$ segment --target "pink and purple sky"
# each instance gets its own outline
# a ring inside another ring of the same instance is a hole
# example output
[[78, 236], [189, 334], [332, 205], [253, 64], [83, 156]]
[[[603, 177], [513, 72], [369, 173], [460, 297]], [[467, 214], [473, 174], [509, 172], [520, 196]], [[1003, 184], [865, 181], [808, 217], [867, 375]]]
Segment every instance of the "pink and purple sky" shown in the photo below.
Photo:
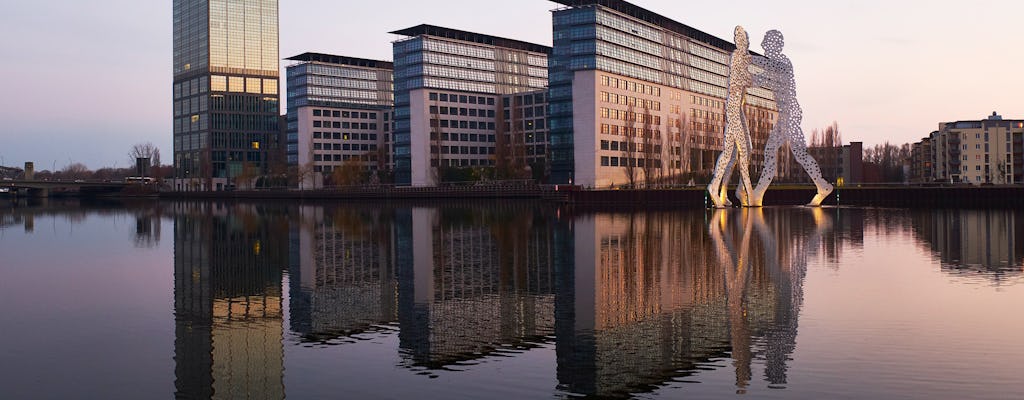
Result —
[[[779, 29], [787, 36], [786, 52], [794, 62], [806, 133], [837, 120], [845, 141], [906, 143], [919, 140], [937, 127], [938, 122], [982, 118], [997, 110], [1005, 118], [1024, 119], [1024, 3], [1016, 0], [934, 1], [765, 1], [695, 2], [680, 0], [634, 0], [636, 4], [722, 38], [730, 38], [735, 24], [747, 27], [755, 51], [765, 30]], [[44, 2], [11, 1], [0, 16], [0, 78], [4, 96], [0, 97], [0, 165], [17, 166], [34, 160], [38, 169], [60, 168], [72, 162], [82, 162], [94, 169], [106, 166], [128, 167], [127, 151], [134, 143], [153, 142], [163, 151], [165, 164], [171, 160], [171, 44], [172, 0], [53, 0]], [[490, 0], [377, 1], [285, 0], [280, 1], [280, 58], [308, 51], [390, 60], [393, 30], [426, 23], [551, 45], [551, 10], [559, 5], [545, 0], [494, 1]]]

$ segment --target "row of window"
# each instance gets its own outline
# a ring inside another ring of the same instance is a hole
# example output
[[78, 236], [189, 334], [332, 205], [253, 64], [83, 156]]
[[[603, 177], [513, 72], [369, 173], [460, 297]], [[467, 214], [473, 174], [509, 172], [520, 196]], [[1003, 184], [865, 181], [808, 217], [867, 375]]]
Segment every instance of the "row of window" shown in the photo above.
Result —
[[368, 155], [359, 155], [337, 154], [329, 155], [331, 154], [314, 154], [314, 161], [322, 162], [339, 161], [348, 161], [354, 159], [359, 161], [370, 162], [374, 162], [378, 159], [377, 155], [372, 154]]
[[661, 125], [661, 117], [645, 113], [640, 113], [631, 111], [612, 109], [602, 107], [600, 110], [600, 116], [603, 118], [607, 118], [616, 120], [620, 120], [628, 122], [633, 122], [641, 124], [646, 124]]
[[633, 143], [625, 141], [620, 142], [618, 141], [601, 140], [600, 143], [600, 149], [608, 151], [628, 151], [642, 153], [661, 154], [662, 149], [662, 145], [658, 144], [649, 145], [642, 143]]
[[[313, 109], [313, 116], [318, 117], [348, 118], [357, 119], [370, 119], [377, 120], [377, 112], [356, 112], [332, 110]], [[388, 121], [388, 114], [384, 112], [384, 120]]]
[[375, 123], [351, 123], [349, 122], [327, 121], [313, 120], [313, 128], [324, 128], [347, 129], [373, 130], [377, 130], [379, 124]]
[[617, 136], [635, 137], [644, 138], [650, 138], [661, 139], [661, 131], [659, 130], [647, 129], [635, 127], [621, 126], [606, 124], [601, 124], [600, 131], [603, 134]]
[[313, 132], [313, 139], [323, 139], [346, 140], [344, 141], [352, 140], [375, 141], [379, 140], [377, 134], [358, 133], [322, 132]]
[[[450, 167], [458, 167], [481, 166], [495, 166], [495, 160], [491, 159], [475, 159], [448, 159], [440, 160], [440, 163]], [[437, 167], [439, 163], [435, 158], [431, 163], [432, 167]]]
[[661, 96], [661, 89], [655, 86], [649, 85], [639, 82], [602, 75], [601, 78], [601, 82], [602, 86], [605, 86], [655, 96]]
[[600, 100], [603, 102], [641, 108], [652, 111], [661, 111], [661, 101], [648, 100], [631, 96], [615, 94], [602, 91], [600, 94]]
[[724, 114], [698, 109], [691, 109], [691, 118], [695, 120], [700, 119], [712, 121], [724, 121], [725, 119]]
[[655, 159], [647, 160], [643, 158], [613, 157], [603, 156], [600, 158], [601, 166], [606, 167], [627, 167], [627, 166], [643, 168], [649, 162], [651, 167], [656, 168], [661, 168], [662, 163], [661, 160]]
[[360, 151], [377, 151], [377, 144], [355, 144], [321, 143], [317, 142], [313, 144], [313, 151]]
[[480, 130], [487, 130], [494, 131], [496, 126], [494, 122], [463, 121], [455, 120], [445, 120], [431, 119], [429, 123], [432, 128], [448, 128], [457, 129]]
[[466, 104], [484, 104], [492, 106], [495, 105], [495, 99], [492, 97], [477, 96], [430, 92], [428, 95], [429, 100], [432, 101], [448, 102]]
[[[496, 143], [496, 135], [492, 134], [488, 135], [482, 134], [448, 133], [444, 132], [440, 134], [441, 141], [451, 141], [456, 142], [460, 141], [465, 142], [475, 142]], [[521, 136], [526, 143], [542, 143], [545, 139], [545, 134], [541, 133], [528, 133]], [[437, 132], [432, 132], [430, 135], [430, 139], [436, 141], [439, 137]], [[506, 142], [513, 142], [509, 134], [505, 134]]]
[[432, 115], [456, 115], [474, 117], [481, 117], [494, 118], [495, 114], [494, 110], [461, 108], [455, 107], [448, 107], [432, 105], [433, 106], [429, 106], [429, 113]]

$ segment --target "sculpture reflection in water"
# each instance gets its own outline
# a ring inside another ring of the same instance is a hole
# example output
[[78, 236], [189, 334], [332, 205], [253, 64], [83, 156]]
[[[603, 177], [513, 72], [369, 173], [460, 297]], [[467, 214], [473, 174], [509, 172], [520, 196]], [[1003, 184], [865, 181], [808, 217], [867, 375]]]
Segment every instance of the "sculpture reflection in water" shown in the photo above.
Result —
[[565, 392], [625, 398], [716, 366], [716, 359], [732, 358], [737, 389], [743, 391], [751, 383], [754, 360], [764, 360], [764, 380], [775, 387], [787, 384], [786, 363], [795, 348], [798, 315], [802, 301], [802, 285], [808, 253], [820, 246], [820, 237], [831, 228], [830, 216], [825, 210], [797, 209], [718, 211], [707, 225], [704, 214], [678, 213], [605, 214], [577, 217], [572, 223], [573, 243], [560, 246], [572, 251], [572, 263], [557, 290], [557, 338], [558, 378]]

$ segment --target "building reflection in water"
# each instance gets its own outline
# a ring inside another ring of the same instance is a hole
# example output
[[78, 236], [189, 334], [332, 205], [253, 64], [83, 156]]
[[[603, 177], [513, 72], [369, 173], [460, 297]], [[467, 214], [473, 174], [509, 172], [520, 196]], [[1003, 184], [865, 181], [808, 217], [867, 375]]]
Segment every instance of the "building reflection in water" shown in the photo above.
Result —
[[394, 260], [393, 229], [394, 212], [390, 209], [370, 208], [359, 210], [348, 208], [328, 208], [304, 205], [299, 207], [291, 228], [290, 305], [290, 328], [305, 341], [325, 342], [374, 329], [397, 320], [396, 307], [397, 285]]
[[550, 336], [554, 329], [554, 271], [550, 246], [552, 234], [542, 213], [527, 206], [505, 206], [490, 209], [416, 208], [397, 211], [395, 222], [397, 274], [399, 283], [398, 300], [401, 348], [408, 366], [438, 368], [483, 357], [502, 349], [529, 348]]
[[554, 273], [549, 246], [551, 233], [546, 220], [530, 203], [489, 208], [442, 207], [389, 209], [350, 207], [334, 209], [302, 206], [291, 234], [292, 258], [291, 262], [290, 315], [292, 329], [306, 341], [346, 343], [346, 338], [369, 330], [388, 329], [397, 322], [400, 327], [399, 340], [405, 366], [412, 368], [438, 368], [486, 357], [495, 351], [529, 347], [550, 337], [554, 326]]
[[[820, 251], [826, 260], [837, 258], [844, 248], [863, 246], [865, 230], [890, 230], [903, 235], [909, 225], [940, 255], [946, 269], [1020, 270], [1022, 252], [1013, 211], [957, 211], [914, 213], [877, 210], [782, 208], [678, 212], [580, 213], [529, 203], [512, 203], [483, 207], [426, 206], [399, 208], [364, 206], [327, 207], [306, 205], [277, 208], [209, 203], [174, 204], [176, 341], [175, 352], [178, 397], [283, 397], [282, 267], [289, 267], [289, 325], [300, 341], [333, 344], [355, 342], [359, 334], [370, 331], [397, 332], [401, 366], [418, 372], [464, 366], [492, 356], [527, 351], [545, 343], [554, 343], [560, 392], [616, 398], [651, 390], [708, 369], [728, 369], [740, 393], [758, 380], [778, 388], [788, 384], [788, 363], [794, 351], [808, 257]], [[138, 231], [152, 232], [143, 221]]]
[[929, 250], [937, 254], [943, 270], [958, 276], [981, 277], [998, 284], [1010, 277], [1018, 277], [1022, 275], [1024, 263], [1024, 236], [1016, 234], [1024, 231], [1024, 221], [1018, 219], [1015, 210], [999, 209], [985, 210], [937, 210], [916, 212], [911, 215], [913, 231]]
[[715, 359], [732, 358], [738, 391], [743, 391], [753, 378], [751, 365], [754, 359], [764, 359], [766, 381], [776, 386], [786, 385], [786, 363], [794, 349], [807, 255], [812, 249], [821, 248], [823, 235], [831, 230], [831, 216], [821, 209], [753, 209], [738, 211], [719, 211], [709, 216], [703, 213], [649, 213], [584, 215], [567, 222], [569, 233], [557, 247], [566, 254], [565, 260], [572, 266], [560, 276], [557, 306], [557, 339], [558, 379], [564, 391], [589, 395], [622, 396], [649, 389], [703, 369]]
[[287, 215], [253, 206], [212, 203], [183, 203], [175, 205], [174, 229], [175, 243], [174, 249], [175, 307], [176, 334], [175, 347], [176, 398], [224, 398], [277, 399], [284, 398], [283, 371], [283, 327], [281, 290], [282, 268], [287, 265]]

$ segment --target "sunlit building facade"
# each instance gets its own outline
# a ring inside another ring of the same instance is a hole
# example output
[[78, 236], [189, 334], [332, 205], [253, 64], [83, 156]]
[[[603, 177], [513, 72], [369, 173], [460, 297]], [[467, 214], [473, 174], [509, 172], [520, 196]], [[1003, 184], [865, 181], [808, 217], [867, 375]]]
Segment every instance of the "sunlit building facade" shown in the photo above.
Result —
[[[550, 94], [551, 178], [553, 182], [597, 187], [668, 179], [697, 172], [709, 173], [722, 147], [730, 54], [735, 48], [734, 44], [624, 1], [614, 0], [552, 0], [564, 7], [553, 11], [554, 50], [550, 62]], [[748, 92], [745, 111], [752, 132], [754, 149], [762, 149], [777, 115], [770, 91], [763, 88], [751, 88]], [[763, 154], [754, 152], [751, 163], [758, 167], [763, 161]]]
[[175, 0], [173, 4], [173, 136], [175, 179], [175, 190], [222, 190], [234, 185], [234, 181], [245, 169], [246, 174], [261, 173], [266, 170], [279, 144], [279, 103], [278, 0]]
[[933, 156], [932, 181], [976, 184], [1011, 184], [1024, 182], [1024, 120], [1007, 120], [995, 113], [983, 120], [949, 122], [939, 123], [939, 129], [931, 134], [929, 138]]
[[[505, 124], [502, 107], [503, 96], [530, 93], [530, 124], [546, 124], [547, 59], [550, 47], [487, 35], [428, 25], [420, 25], [391, 33], [405, 36], [393, 44], [395, 75], [395, 101], [396, 109], [393, 145], [396, 183], [400, 185], [434, 186], [442, 180], [442, 168], [494, 167], [504, 156], [502, 142], [527, 143], [520, 138], [526, 132], [503, 132]], [[510, 113], [509, 120], [520, 114]], [[519, 125], [510, 123], [510, 129]], [[539, 107], [540, 115], [534, 110]]]
[[386, 144], [393, 106], [393, 68], [391, 62], [315, 53], [305, 53], [286, 59], [295, 63], [287, 67], [288, 130], [287, 137], [287, 158], [289, 166], [311, 166], [314, 173], [329, 174], [346, 163], [368, 171], [389, 170], [390, 146]]

